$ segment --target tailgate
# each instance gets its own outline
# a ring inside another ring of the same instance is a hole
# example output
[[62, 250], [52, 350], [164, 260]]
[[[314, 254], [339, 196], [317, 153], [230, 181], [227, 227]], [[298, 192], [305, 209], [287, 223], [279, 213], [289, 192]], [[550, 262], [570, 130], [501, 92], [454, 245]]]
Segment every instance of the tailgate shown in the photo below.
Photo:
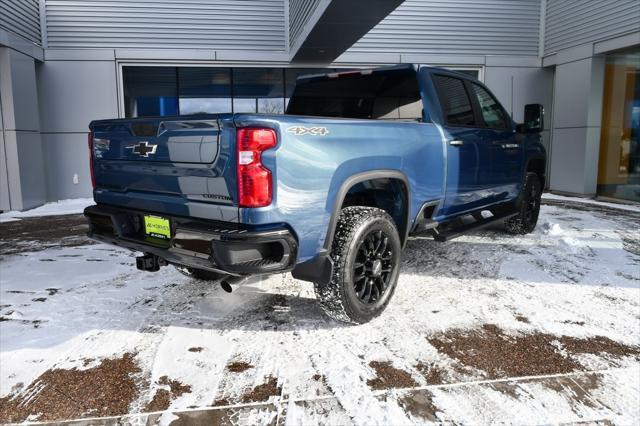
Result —
[[96, 185], [95, 198], [98, 203], [112, 204], [174, 214], [189, 214], [193, 209], [192, 201], [234, 207], [235, 191], [235, 169], [231, 160], [234, 144], [224, 143], [225, 149], [221, 149], [221, 139], [232, 141], [233, 129], [228, 129], [226, 135], [231, 139], [224, 139], [218, 115], [194, 118], [172, 117], [107, 120], [92, 122], [94, 167]]
[[208, 164], [213, 163], [218, 153], [219, 131], [218, 121], [214, 119], [202, 120], [149, 120], [140, 119], [136, 120], [117, 120], [94, 123], [93, 130], [95, 139], [94, 143], [96, 158], [103, 161], [122, 160], [133, 161]]

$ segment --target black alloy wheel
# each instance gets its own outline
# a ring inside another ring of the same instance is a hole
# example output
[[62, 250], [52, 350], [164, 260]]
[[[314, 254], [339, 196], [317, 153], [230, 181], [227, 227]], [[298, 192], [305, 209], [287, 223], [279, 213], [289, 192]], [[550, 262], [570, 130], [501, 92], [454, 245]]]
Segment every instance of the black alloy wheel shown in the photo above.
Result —
[[368, 234], [359, 246], [353, 270], [353, 276], [354, 289], [359, 300], [366, 304], [376, 303], [389, 287], [393, 265], [393, 250], [389, 244], [389, 238], [381, 229]]
[[338, 220], [330, 254], [333, 264], [333, 275], [328, 283], [315, 283], [314, 287], [318, 301], [324, 312], [332, 318], [343, 322], [359, 324], [368, 322], [382, 313], [388, 304], [396, 288], [401, 264], [401, 242], [396, 224], [386, 211], [375, 207], [352, 206], [342, 209]]

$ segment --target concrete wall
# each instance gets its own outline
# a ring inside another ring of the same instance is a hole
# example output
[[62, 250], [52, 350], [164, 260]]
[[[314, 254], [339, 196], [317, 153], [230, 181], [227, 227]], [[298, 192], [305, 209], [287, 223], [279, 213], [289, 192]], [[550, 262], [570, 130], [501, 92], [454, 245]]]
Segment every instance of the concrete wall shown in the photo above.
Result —
[[71, 198], [86, 197], [91, 196], [91, 186], [88, 157], [87, 135], [89, 122], [96, 119], [118, 117], [118, 112], [116, 67], [114, 61], [104, 60], [81, 61], [77, 60], [49, 60], [39, 65], [37, 69], [39, 84], [41, 127], [45, 160], [48, 166], [46, 171], [48, 200], [52, 201]]
[[596, 194], [600, 134], [601, 130], [602, 103], [605, 56], [593, 56], [588, 48], [567, 50], [558, 59], [555, 69], [553, 130], [553, 142], [551, 148], [550, 189], [555, 191], [573, 193], [592, 196]]
[[8, 183], [2, 191], [2, 210], [24, 210], [41, 204], [46, 201], [45, 168], [40, 130], [40, 121], [38, 111], [38, 101], [34, 59], [10, 48], [0, 46], [0, 92], [2, 119], [2, 132], [3, 164], [0, 168], [8, 179]]
[[[8, 211], [11, 209], [7, 166], [6, 160], [4, 137], [4, 126], [2, 118], [2, 94], [0, 89], [0, 211]], [[2, 78], [0, 74], [0, 79]]]

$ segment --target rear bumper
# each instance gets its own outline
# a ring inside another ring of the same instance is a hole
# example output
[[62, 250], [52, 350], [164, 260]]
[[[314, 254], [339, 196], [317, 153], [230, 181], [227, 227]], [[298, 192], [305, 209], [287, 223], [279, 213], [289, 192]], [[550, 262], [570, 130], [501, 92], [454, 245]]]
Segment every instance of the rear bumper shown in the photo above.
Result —
[[263, 227], [256, 229], [233, 223], [160, 215], [170, 219], [172, 239], [164, 240], [145, 236], [143, 215], [157, 213], [134, 210], [104, 205], [95, 205], [86, 208], [84, 213], [89, 222], [88, 236], [93, 239], [138, 251], [153, 254], [167, 260], [167, 262], [237, 276], [274, 273], [289, 271], [295, 266], [298, 244], [291, 232], [284, 226]]

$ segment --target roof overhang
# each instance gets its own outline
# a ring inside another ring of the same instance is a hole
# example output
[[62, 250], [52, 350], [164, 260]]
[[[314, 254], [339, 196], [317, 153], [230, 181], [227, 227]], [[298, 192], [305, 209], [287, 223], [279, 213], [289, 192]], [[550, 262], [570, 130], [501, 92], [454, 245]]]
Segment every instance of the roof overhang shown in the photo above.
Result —
[[401, 4], [404, 0], [326, 0], [321, 1], [301, 32], [302, 37], [292, 48], [290, 54], [291, 62], [304, 63], [331, 63]]

